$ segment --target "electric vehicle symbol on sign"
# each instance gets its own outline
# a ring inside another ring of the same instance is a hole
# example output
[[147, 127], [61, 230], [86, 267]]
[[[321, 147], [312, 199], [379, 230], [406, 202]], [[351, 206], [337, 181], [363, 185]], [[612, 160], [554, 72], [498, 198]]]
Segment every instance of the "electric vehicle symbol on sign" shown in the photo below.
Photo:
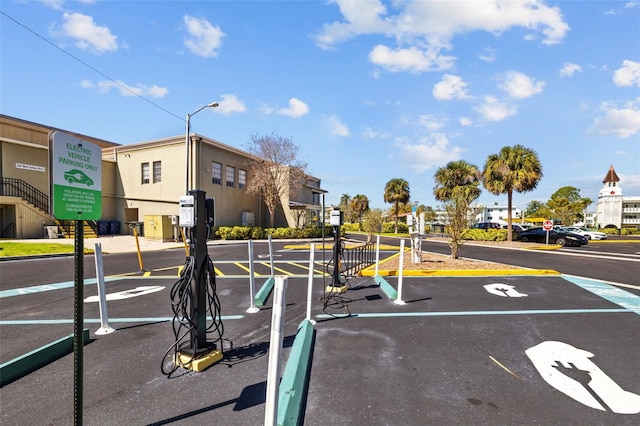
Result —
[[64, 179], [71, 184], [74, 183], [86, 184], [88, 186], [93, 186], [93, 180], [82, 171], [77, 169], [72, 169], [64, 173]]
[[624, 390], [589, 359], [595, 355], [562, 342], [554, 341], [545, 341], [526, 350], [526, 354], [530, 359], [542, 377], [547, 383], [564, 394], [589, 407], [604, 411], [610, 411], [621, 414], [635, 414], [640, 413], [640, 395]]

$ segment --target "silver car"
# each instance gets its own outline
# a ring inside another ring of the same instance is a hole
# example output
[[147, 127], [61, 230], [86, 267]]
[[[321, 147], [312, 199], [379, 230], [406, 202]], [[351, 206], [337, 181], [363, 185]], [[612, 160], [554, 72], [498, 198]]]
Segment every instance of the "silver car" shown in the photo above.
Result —
[[590, 240], [599, 240], [607, 238], [607, 234], [603, 232], [595, 231], [590, 231], [583, 227], [561, 227], [569, 232], [573, 232], [584, 236]]

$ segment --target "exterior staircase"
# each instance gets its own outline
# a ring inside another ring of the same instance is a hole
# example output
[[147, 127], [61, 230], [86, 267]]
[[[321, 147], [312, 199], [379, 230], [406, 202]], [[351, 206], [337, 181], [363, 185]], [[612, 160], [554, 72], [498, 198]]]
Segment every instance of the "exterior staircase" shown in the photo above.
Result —
[[[30, 209], [35, 209], [40, 214], [49, 218], [58, 225], [58, 236], [62, 238], [75, 238], [75, 221], [67, 220], [59, 220], [54, 218], [49, 209], [49, 199], [48, 195], [20, 179], [0, 177], [0, 195], [12, 197], [18, 197], [28, 204]], [[98, 225], [96, 221], [84, 221], [84, 238], [96, 238], [98, 235]], [[15, 232], [15, 224], [11, 223], [3, 233]]]
[[[75, 238], [75, 221], [65, 220], [56, 220], [55, 221], [58, 226], [59, 232], [59, 236], [62, 238]], [[98, 238], [97, 223], [94, 221], [83, 221], [83, 234], [84, 238]]]

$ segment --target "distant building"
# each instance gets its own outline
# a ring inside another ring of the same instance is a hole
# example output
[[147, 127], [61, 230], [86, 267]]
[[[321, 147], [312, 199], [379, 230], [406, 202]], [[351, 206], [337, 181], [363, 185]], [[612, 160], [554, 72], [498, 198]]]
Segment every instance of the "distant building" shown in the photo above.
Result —
[[[252, 177], [246, 161], [252, 157], [249, 153], [198, 134], [191, 134], [192, 146], [189, 164], [190, 186], [187, 182], [185, 135], [125, 145], [63, 130], [75, 137], [97, 144], [102, 150], [102, 222], [118, 222], [118, 234], [128, 234], [132, 224], [144, 225], [146, 237], [174, 239], [175, 226], [172, 222], [178, 214], [178, 203], [181, 195], [185, 195], [186, 187], [203, 190], [207, 197], [215, 200], [215, 223], [219, 226], [249, 225], [265, 227], [269, 225], [268, 209], [259, 196], [250, 194], [245, 190]], [[56, 220], [50, 213], [50, 192], [49, 133], [60, 129], [0, 114], [0, 238], [43, 238], [45, 226], [59, 226], [62, 231], [70, 226]], [[306, 181], [293, 197], [285, 196], [276, 212], [275, 226], [303, 227], [319, 222], [325, 190], [321, 188], [321, 180], [307, 174]], [[97, 234], [100, 228], [99, 223], [88, 222], [88, 226]]]
[[640, 196], [624, 196], [620, 185], [619, 184], [620, 180], [612, 165], [603, 180], [603, 187], [599, 192], [596, 210], [594, 225], [600, 228], [613, 227], [620, 229], [625, 227], [634, 228], [640, 228]]
[[[480, 206], [476, 208], [477, 213], [475, 216], [475, 223], [484, 222], [496, 222], [506, 226], [508, 218], [508, 206], [495, 205], [493, 206]], [[512, 207], [512, 220], [515, 222], [521, 218], [522, 211], [513, 205]]]

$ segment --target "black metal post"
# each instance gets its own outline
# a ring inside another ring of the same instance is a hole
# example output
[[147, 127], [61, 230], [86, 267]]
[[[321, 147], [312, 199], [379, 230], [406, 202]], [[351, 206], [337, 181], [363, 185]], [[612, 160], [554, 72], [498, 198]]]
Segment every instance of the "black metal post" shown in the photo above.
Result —
[[83, 307], [83, 302], [84, 270], [83, 266], [84, 244], [83, 230], [84, 225], [83, 220], [80, 219], [75, 221], [74, 261], [75, 265], [74, 290], [74, 337], [73, 341], [74, 357], [74, 425], [79, 426], [83, 424], [83, 349], [84, 345], [83, 332], [83, 324], [84, 320]]
[[207, 287], [206, 277], [207, 259], [207, 234], [205, 192], [201, 190], [192, 190], [188, 193], [194, 196], [196, 217], [195, 220], [195, 227], [191, 230], [192, 236], [193, 253], [195, 260], [194, 278], [191, 284], [191, 290], [194, 297], [192, 305], [192, 317], [197, 327], [191, 331], [191, 342], [193, 353], [207, 349], [206, 332]]
[[333, 257], [334, 261], [333, 278], [333, 287], [340, 287], [340, 271], [341, 267], [340, 250], [340, 226], [333, 226], [334, 234], [334, 250]]

